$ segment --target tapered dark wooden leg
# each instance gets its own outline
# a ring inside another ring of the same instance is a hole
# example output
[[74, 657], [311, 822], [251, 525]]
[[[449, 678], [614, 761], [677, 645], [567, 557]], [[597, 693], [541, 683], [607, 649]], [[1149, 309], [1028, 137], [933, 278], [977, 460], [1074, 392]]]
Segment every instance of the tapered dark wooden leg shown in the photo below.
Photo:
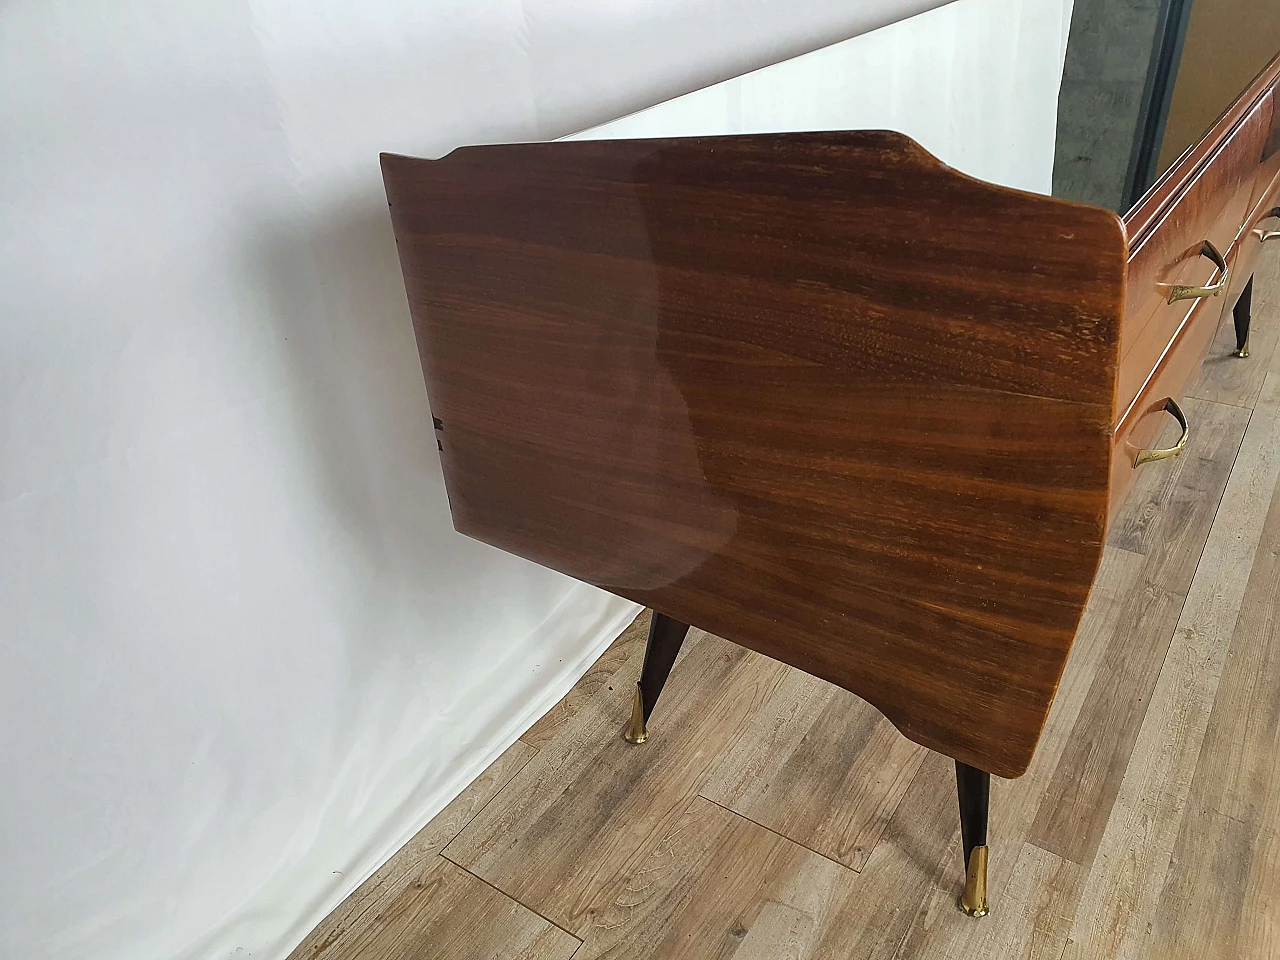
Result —
[[1235, 329], [1237, 347], [1232, 355], [1246, 359], [1249, 355], [1248, 345], [1251, 319], [1251, 305], [1253, 277], [1251, 276], [1233, 308], [1233, 317]]
[[959, 901], [960, 909], [973, 918], [987, 915], [986, 877], [987, 873], [987, 836], [990, 784], [990, 774], [986, 772], [957, 761], [956, 770], [966, 879], [964, 891]]
[[654, 611], [652, 617], [640, 679], [637, 684], [634, 696], [632, 715], [623, 736], [627, 741], [636, 744], [643, 743], [647, 738], [647, 722], [657, 701], [689, 629], [690, 625]]

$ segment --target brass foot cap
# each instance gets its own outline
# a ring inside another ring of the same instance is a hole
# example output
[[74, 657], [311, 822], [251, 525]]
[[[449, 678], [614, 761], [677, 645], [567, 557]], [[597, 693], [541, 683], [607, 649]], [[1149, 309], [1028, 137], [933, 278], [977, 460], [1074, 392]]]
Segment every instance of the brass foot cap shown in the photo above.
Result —
[[1232, 352], [1232, 356], [1240, 358], [1248, 358], [1250, 355], [1247, 343], [1245, 346]]
[[970, 917], [979, 918], [988, 915], [988, 907], [986, 891], [988, 848], [984, 845], [973, 847], [969, 860], [964, 891], [958, 901], [959, 909]]
[[642, 690], [638, 681], [634, 693], [631, 717], [624, 731], [623, 736], [628, 743], [639, 744], [646, 742], [648, 735], [644, 715]]

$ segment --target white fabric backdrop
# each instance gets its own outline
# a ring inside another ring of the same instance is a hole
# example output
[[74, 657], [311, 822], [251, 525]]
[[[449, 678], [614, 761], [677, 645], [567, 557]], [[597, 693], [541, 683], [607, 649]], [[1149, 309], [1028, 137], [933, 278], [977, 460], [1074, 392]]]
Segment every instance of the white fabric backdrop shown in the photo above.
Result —
[[678, 136], [831, 129], [892, 129], [907, 133], [948, 164], [972, 176], [1049, 195], [1056, 133], [1056, 106], [1070, 18], [1072, 0], [964, 0], [822, 49], [689, 94], [568, 137], [578, 139]]
[[[549, 138], [938, 5], [938, 1], [566, 0], [132, 2], [17, 0], [0, 12], [0, 726], [0, 958], [278, 958], [567, 688], [635, 612], [635, 607], [452, 533], [377, 165], [379, 150], [437, 156], [464, 142]], [[808, 58], [630, 119], [612, 129], [633, 135], [878, 125], [902, 129], [963, 170], [1015, 185], [1048, 190], [1056, 94], [1071, 0], [966, 0]]]

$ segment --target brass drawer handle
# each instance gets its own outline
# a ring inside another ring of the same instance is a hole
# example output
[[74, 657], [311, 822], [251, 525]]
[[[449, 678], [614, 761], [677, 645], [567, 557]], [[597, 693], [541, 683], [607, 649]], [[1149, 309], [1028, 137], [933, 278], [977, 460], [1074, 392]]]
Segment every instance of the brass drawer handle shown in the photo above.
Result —
[[1189, 428], [1187, 420], [1180, 408], [1173, 398], [1166, 398], [1163, 405], [1163, 409], [1172, 415], [1181, 424], [1182, 432], [1180, 438], [1174, 446], [1168, 448], [1146, 449], [1139, 452], [1135, 460], [1135, 468], [1149, 462], [1175, 457], [1182, 453], [1187, 443], [1189, 436]]
[[1220, 272], [1220, 276], [1216, 284], [1205, 286], [1175, 285], [1171, 287], [1168, 297], [1169, 304], [1182, 300], [1195, 299], [1218, 295], [1227, 286], [1229, 270], [1224, 258], [1214, 245], [1206, 239], [1202, 244], [1200, 254], [1213, 262]]
[[[1270, 240], [1280, 238], [1280, 230], [1272, 230], [1254, 229], [1254, 234], [1259, 237], [1260, 242], [1264, 243]], [[1264, 220], [1276, 218], [1280, 218], [1280, 207], [1275, 207], [1268, 211], [1260, 220]]]

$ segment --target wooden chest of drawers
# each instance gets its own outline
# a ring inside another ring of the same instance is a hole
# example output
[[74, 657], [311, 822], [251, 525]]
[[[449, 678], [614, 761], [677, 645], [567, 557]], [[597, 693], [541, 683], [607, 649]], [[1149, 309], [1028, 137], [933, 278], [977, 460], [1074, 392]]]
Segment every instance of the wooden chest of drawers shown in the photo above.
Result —
[[[957, 759], [970, 887], [966, 909], [980, 914], [988, 775], [1020, 776], [1030, 763], [1092, 586], [1110, 521], [1128, 493], [1136, 468], [1178, 453], [1189, 429], [1176, 402], [1230, 306], [1245, 348], [1252, 264], [1261, 244], [1280, 232], [1280, 58], [1123, 220], [1106, 210], [992, 186], [950, 170], [902, 134], [872, 131], [465, 147], [436, 162], [384, 155], [383, 170], [456, 529], [657, 610], [628, 738], [638, 742], [690, 623], [840, 685], [876, 705], [907, 737]], [[1170, 413], [1183, 424], [1182, 442], [1151, 447]]]
[[[1118, 383], [1111, 514], [1119, 509], [1129, 488], [1138, 453], [1149, 446], [1160, 426], [1166, 398], [1176, 398], [1199, 366], [1225, 309], [1239, 301], [1251, 278], [1254, 260], [1268, 231], [1280, 230], [1280, 113], [1276, 108], [1280, 63], [1275, 61], [1196, 146], [1187, 151], [1124, 218], [1128, 250], [1128, 270]], [[1170, 300], [1178, 285], [1221, 288], [1215, 296]], [[1213, 251], [1221, 251], [1227, 271], [1212, 261]]]

